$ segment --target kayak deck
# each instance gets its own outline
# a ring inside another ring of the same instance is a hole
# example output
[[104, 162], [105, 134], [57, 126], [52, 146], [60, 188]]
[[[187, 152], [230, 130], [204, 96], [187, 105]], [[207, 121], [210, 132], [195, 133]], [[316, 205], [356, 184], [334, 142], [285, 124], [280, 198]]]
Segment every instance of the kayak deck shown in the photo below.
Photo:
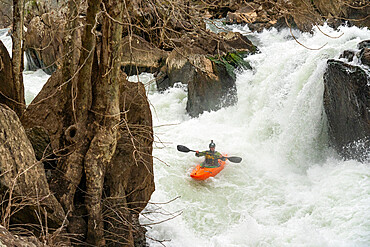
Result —
[[201, 165], [199, 164], [193, 169], [190, 175], [193, 179], [198, 180], [204, 180], [210, 177], [212, 177], [216, 176], [219, 172], [223, 170], [226, 164], [226, 161], [221, 161], [223, 160], [219, 159], [218, 162], [221, 165], [218, 167], [211, 168], [205, 167], [201, 167]]

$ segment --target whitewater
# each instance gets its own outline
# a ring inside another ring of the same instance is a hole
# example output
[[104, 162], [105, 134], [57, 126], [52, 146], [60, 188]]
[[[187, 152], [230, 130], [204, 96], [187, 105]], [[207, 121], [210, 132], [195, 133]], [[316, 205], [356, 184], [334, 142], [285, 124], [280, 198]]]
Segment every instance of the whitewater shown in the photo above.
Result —
[[[274, 29], [253, 34], [246, 26], [227, 26], [229, 30], [243, 33], [258, 47], [259, 52], [246, 58], [252, 69], [238, 72], [236, 81], [238, 100], [237, 105], [214, 112], [205, 112], [197, 118], [190, 118], [186, 112], [187, 88], [180, 82], [167, 91], [160, 93], [156, 91], [153, 75], [144, 73], [139, 76], [130, 77], [131, 82], [138, 79], [145, 83], [152, 111], [155, 138], [153, 154], [154, 162], [155, 190], [148, 205], [140, 216], [140, 221], [147, 229], [148, 244], [152, 247], [163, 246], [174, 247], [277, 246], [357, 246], [361, 247], [370, 246], [370, 164], [351, 160], [343, 160], [328, 146], [327, 121], [323, 106], [323, 76], [328, 58], [339, 59], [340, 54], [347, 49], [356, 50], [359, 42], [370, 38], [370, 29], [344, 26], [336, 31], [325, 25], [314, 29], [311, 34], [294, 31], [295, 41], [288, 29], [279, 31]], [[216, 150], [222, 153], [243, 158], [242, 163], [228, 163], [224, 170], [215, 177], [205, 181], [196, 181], [189, 178], [190, 171], [203, 159], [194, 156], [193, 152], [183, 153], [177, 151], [176, 146], [180, 144], [195, 150], [206, 150], [211, 139], [216, 143]], [[35, 72], [25, 71], [26, 98], [29, 103], [49, 77], [40, 70]], [[1, 38], [5, 44], [8, 38], [3, 34]], [[352, 63], [357, 64], [356, 58]]]

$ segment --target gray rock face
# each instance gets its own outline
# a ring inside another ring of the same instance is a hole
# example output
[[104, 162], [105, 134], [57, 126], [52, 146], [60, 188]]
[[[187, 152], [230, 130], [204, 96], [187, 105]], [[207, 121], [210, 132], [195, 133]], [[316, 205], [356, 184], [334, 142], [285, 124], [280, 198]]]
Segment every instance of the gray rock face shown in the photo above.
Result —
[[328, 119], [329, 131], [329, 139], [331, 144], [338, 152], [342, 157], [350, 159], [356, 159], [362, 161], [366, 161], [370, 160], [370, 81], [369, 74], [370, 70], [365, 66], [356, 66], [350, 65], [341, 61], [329, 60], [327, 69], [324, 75], [324, 83], [325, 87], [324, 96], [324, 107]]

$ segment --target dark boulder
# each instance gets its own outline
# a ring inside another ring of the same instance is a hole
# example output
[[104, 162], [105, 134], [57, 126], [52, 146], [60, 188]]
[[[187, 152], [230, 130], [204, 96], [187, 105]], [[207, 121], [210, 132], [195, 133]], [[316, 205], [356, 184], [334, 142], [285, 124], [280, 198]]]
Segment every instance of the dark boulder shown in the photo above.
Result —
[[205, 70], [196, 69], [193, 78], [188, 84], [188, 100], [186, 109], [190, 116], [196, 117], [206, 111], [214, 111], [236, 104], [237, 102], [235, 79], [226, 69], [225, 65], [207, 60], [203, 62], [208, 65]]
[[370, 67], [370, 48], [364, 48], [360, 51], [359, 56], [359, 58], [362, 64], [366, 65]]
[[340, 61], [333, 60], [329, 60], [327, 69], [324, 75], [324, 83], [325, 87], [324, 96], [324, 107], [328, 119], [329, 135], [330, 144], [345, 158], [356, 159], [361, 161], [370, 160], [370, 84], [369, 71], [365, 71], [363, 67], [350, 65]]
[[205, 36], [194, 34], [184, 35], [183, 40], [178, 40], [177, 48], [172, 51], [167, 58], [166, 64], [156, 76], [156, 81], [158, 90], [163, 91], [172, 86], [178, 82], [188, 85], [188, 100], [186, 109], [190, 116], [197, 117], [205, 111], [214, 111], [224, 107], [234, 105], [237, 101], [237, 92], [235, 82], [236, 76], [234, 71], [238, 68], [249, 68], [249, 65], [244, 62], [243, 57], [249, 54], [256, 52], [257, 48], [244, 36], [239, 33], [234, 33], [230, 32], [217, 34], [211, 33], [206, 33]]

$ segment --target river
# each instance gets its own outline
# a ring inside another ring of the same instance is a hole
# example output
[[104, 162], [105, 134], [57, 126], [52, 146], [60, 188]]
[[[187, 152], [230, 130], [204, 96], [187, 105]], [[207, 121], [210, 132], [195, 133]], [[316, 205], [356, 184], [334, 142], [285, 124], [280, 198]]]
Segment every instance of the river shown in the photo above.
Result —
[[[238, 104], [215, 112], [207, 112], [196, 118], [190, 118], [185, 111], [187, 97], [186, 86], [180, 83], [161, 94], [154, 89], [152, 74], [141, 74], [141, 80], [148, 83], [147, 90], [152, 109], [155, 139], [153, 154], [156, 189], [140, 218], [141, 224], [147, 224], [148, 241], [151, 247], [164, 246], [175, 247], [276, 246], [357, 246], [361, 247], [370, 246], [370, 164], [349, 160], [342, 160], [328, 145], [326, 116], [323, 107], [323, 76], [328, 58], [337, 58], [346, 49], [356, 50], [358, 42], [370, 38], [370, 30], [344, 26], [335, 31], [324, 24], [310, 33], [293, 32], [299, 43], [292, 38], [289, 30], [272, 30], [259, 33], [251, 33], [246, 26], [231, 26], [227, 28], [247, 35], [258, 47], [260, 52], [245, 58], [254, 69], [238, 72], [237, 77]], [[178, 143], [194, 150], [206, 150], [211, 139], [216, 143], [216, 150], [229, 155], [243, 157], [242, 163], [228, 163], [225, 169], [215, 177], [201, 182], [192, 180], [189, 175], [192, 168], [202, 160], [191, 153], [182, 153], [175, 150]], [[40, 71], [25, 71], [26, 98], [28, 102], [41, 88], [49, 76]], [[8, 39], [3, 33], [1, 40]]]

